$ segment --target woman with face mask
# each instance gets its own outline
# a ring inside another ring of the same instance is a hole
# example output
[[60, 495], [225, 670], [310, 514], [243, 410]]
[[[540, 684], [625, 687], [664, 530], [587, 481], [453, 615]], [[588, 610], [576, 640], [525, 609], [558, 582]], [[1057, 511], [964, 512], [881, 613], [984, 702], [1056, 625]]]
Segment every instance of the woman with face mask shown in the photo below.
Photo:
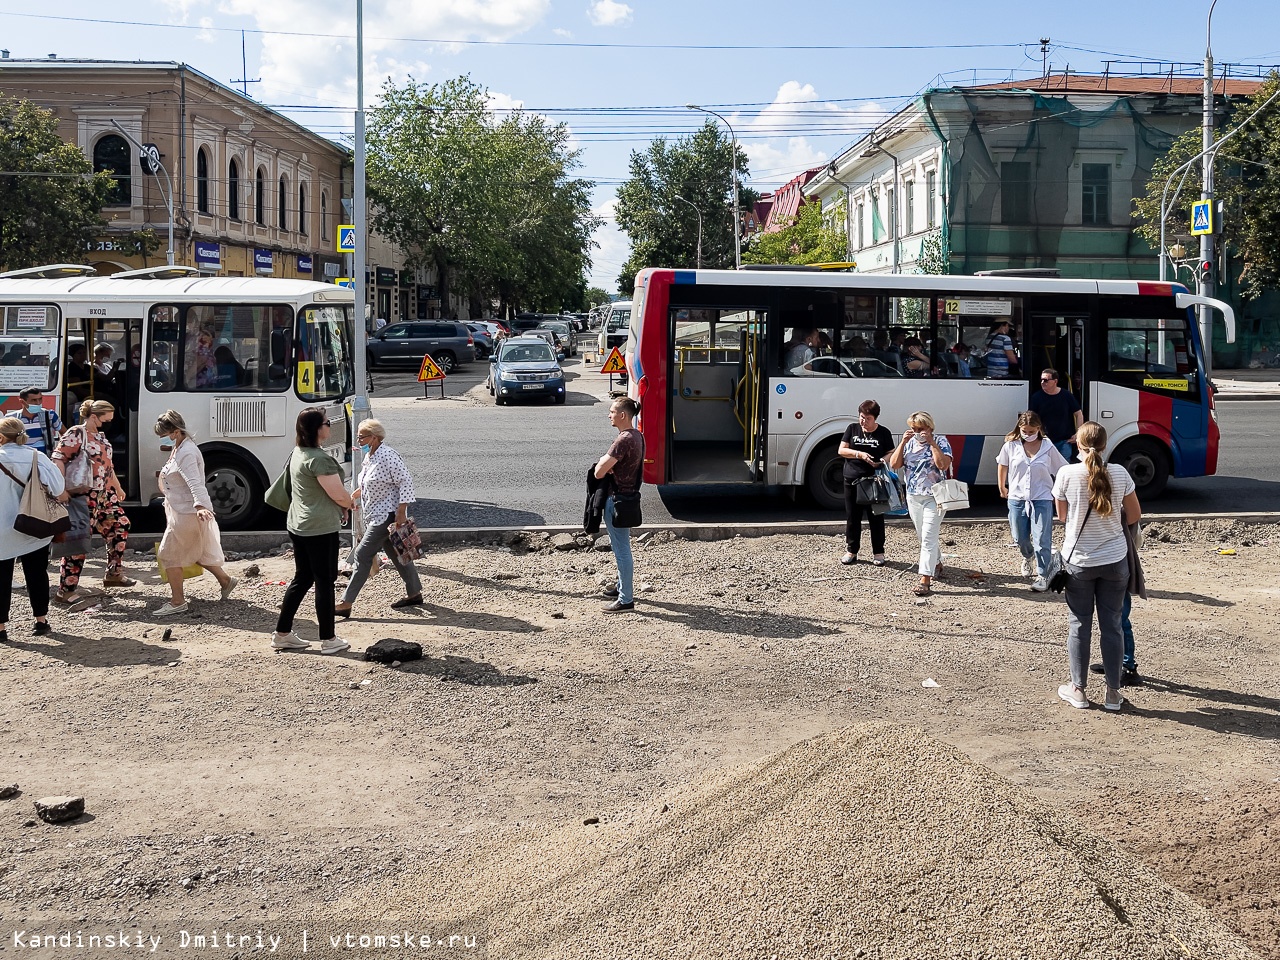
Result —
[[220, 542], [220, 534], [205, 481], [205, 464], [200, 450], [188, 433], [184, 418], [176, 411], [168, 410], [155, 421], [155, 434], [173, 445], [170, 455], [159, 475], [159, 485], [164, 497], [166, 526], [158, 551], [158, 560], [169, 581], [171, 600], [154, 611], [156, 617], [167, 617], [186, 613], [189, 607], [184, 595], [183, 567], [197, 563], [213, 574], [220, 584], [222, 601], [230, 596], [238, 582], [223, 570], [225, 559]]
[[1048, 584], [1045, 576], [1052, 554], [1053, 484], [1058, 472], [1068, 464], [1044, 432], [1039, 415], [1029, 410], [1019, 414], [1014, 428], [1006, 437], [1006, 441], [996, 459], [998, 484], [1001, 495], [1008, 499], [1008, 514], [1011, 533], [1022, 555], [1021, 576], [1032, 577], [1031, 589], [1036, 592], [1047, 592]]
[[[355, 434], [365, 460], [351, 498], [360, 504], [366, 531], [355, 551], [353, 572], [340, 603], [335, 606], [335, 615], [345, 618], [350, 617], [354, 602], [370, 574], [375, 557], [385, 548], [390, 532], [408, 519], [408, 508], [416, 499], [412, 478], [402, 457], [385, 442], [386, 430], [377, 419], [365, 419], [358, 424]], [[395, 609], [420, 606], [423, 602], [421, 582], [414, 563], [402, 563], [393, 549], [388, 556], [405, 584], [406, 596], [390, 604]]]
[[[59, 589], [54, 597], [59, 603], [72, 604], [89, 599], [89, 594], [78, 587], [86, 556], [88, 539], [95, 530], [103, 536], [107, 549], [107, 567], [103, 582], [104, 587], [133, 587], [137, 582], [123, 574], [123, 558], [126, 550], [130, 523], [123, 506], [125, 493], [116, 475], [112, 460], [113, 450], [105, 432], [115, 415], [115, 405], [103, 400], [85, 400], [79, 407], [80, 423], [64, 432], [51, 458], [66, 478], [72, 462], [85, 457], [89, 468], [87, 490], [68, 490], [72, 497], [69, 507], [73, 524], [65, 545], [69, 552], [62, 556]], [[77, 524], [77, 514], [87, 520], [84, 525]]]

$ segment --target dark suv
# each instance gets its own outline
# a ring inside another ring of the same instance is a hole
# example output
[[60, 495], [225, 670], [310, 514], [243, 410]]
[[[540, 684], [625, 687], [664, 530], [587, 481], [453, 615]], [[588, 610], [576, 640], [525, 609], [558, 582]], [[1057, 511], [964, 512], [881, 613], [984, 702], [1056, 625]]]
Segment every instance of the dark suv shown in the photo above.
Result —
[[416, 320], [389, 325], [370, 338], [367, 345], [367, 358], [370, 369], [393, 364], [420, 364], [425, 354], [430, 354], [440, 368], [447, 374], [453, 371], [458, 365], [474, 361], [476, 356], [474, 339], [466, 324], [453, 321], [429, 320]]

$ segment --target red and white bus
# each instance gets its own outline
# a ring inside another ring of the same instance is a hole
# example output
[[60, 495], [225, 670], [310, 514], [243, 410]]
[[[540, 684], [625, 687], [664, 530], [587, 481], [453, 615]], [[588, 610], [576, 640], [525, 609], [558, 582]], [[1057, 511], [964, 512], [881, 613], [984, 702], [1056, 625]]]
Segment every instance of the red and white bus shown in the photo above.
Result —
[[[800, 268], [732, 271], [649, 269], [638, 274], [626, 352], [631, 396], [643, 402], [639, 425], [648, 446], [643, 479], [653, 485], [726, 483], [806, 487], [818, 504], [835, 509], [843, 504], [838, 441], [864, 399], [881, 404], [881, 422], [898, 435], [911, 411], [928, 410], [952, 445], [958, 478], [970, 483], [995, 484], [995, 455], [1048, 367], [1058, 370], [1086, 414], [1108, 429], [1112, 461], [1127, 466], [1144, 497], [1159, 494], [1169, 478], [1211, 475], [1216, 471], [1219, 431], [1192, 307], [1201, 303], [1220, 313], [1232, 343], [1236, 321], [1229, 305], [1192, 295], [1177, 283], [990, 276], [861, 275]], [[983, 357], [992, 327], [1007, 320], [1019, 362], [1006, 377]], [[893, 349], [905, 339], [915, 350]]]

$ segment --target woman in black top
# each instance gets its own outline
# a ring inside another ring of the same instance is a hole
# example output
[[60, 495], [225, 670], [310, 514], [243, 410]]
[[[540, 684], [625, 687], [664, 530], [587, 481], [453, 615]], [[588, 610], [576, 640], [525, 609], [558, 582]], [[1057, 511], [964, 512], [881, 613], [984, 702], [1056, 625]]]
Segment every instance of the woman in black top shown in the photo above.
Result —
[[865, 512], [871, 532], [874, 565], [879, 566], [885, 565], [885, 523], [883, 515], [873, 513], [870, 506], [857, 504], [856, 485], [858, 480], [872, 477], [885, 456], [893, 450], [895, 445], [891, 432], [886, 428], [877, 424], [881, 406], [873, 400], [865, 400], [859, 406], [858, 422], [850, 424], [843, 435], [838, 452], [844, 460], [844, 496], [846, 512], [846, 537], [847, 551], [841, 559], [842, 564], [851, 565], [856, 563], [861, 541], [861, 519]]

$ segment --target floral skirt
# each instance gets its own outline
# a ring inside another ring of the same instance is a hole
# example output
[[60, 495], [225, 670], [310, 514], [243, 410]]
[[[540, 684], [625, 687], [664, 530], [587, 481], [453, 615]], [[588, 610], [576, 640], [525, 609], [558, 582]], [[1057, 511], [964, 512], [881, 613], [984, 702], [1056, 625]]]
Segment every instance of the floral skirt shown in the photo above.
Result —
[[224, 565], [225, 559], [220, 540], [220, 532], [215, 519], [205, 523], [194, 514], [177, 513], [166, 507], [166, 528], [159, 546], [159, 563], [163, 568], [168, 569], [196, 564], [207, 567]]

